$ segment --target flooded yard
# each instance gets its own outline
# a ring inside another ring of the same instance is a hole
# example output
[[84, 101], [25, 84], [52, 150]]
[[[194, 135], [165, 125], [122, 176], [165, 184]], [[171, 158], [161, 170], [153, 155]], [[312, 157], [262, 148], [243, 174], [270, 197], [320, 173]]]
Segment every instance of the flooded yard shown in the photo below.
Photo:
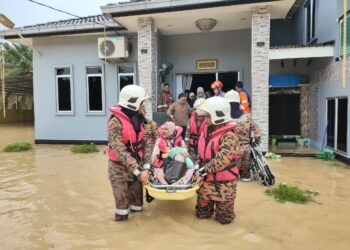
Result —
[[[305, 205], [288, 203], [282, 204], [265, 195], [263, 186], [257, 183], [239, 183], [235, 209], [237, 217], [232, 224], [223, 226], [212, 220], [199, 220], [194, 215], [195, 199], [184, 201], [155, 201], [150, 204], [145, 204], [145, 212], [132, 214], [128, 222], [118, 223], [114, 222], [114, 202], [107, 174], [107, 159], [101, 152], [89, 155], [72, 155], [69, 145], [35, 145], [31, 151], [20, 153], [0, 153], [0, 249], [183, 249], [317, 249], [350, 249], [350, 169], [340, 162], [340, 167], [331, 167], [328, 162], [307, 158], [285, 158], [269, 161], [277, 179], [277, 185], [282, 182], [319, 192], [315, 202]], [[15, 141], [34, 141], [34, 128], [30, 125], [0, 125], [0, 148]]]

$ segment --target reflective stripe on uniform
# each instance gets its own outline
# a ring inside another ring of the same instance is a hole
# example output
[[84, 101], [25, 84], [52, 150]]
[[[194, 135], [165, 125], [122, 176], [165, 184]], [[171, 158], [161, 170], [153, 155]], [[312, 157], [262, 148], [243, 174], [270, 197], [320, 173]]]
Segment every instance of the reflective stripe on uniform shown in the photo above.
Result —
[[246, 100], [241, 101], [242, 105], [244, 103], [248, 103], [248, 101]]
[[121, 215], [128, 215], [130, 210], [129, 208], [127, 209], [119, 209], [117, 208], [115, 212], [116, 214]]
[[141, 211], [143, 208], [143, 206], [130, 205], [130, 209], [134, 210], [135, 211]]

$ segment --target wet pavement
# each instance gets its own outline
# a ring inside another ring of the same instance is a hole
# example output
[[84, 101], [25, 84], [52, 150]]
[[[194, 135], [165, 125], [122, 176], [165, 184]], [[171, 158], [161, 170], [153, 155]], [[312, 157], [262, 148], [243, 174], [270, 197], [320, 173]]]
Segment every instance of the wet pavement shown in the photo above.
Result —
[[[340, 167], [330, 167], [329, 162], [308, 158], [285, 158], [269, 161], [279, 183], [283, 182], [303, 188], [317, 191], [321, 194], [315, 198], [317, 202], [304, 205], [288, 203], [284, 204], [278, 203], [264, 194], [265, 187], [257, 183], [239, 183], [235, 210], [237, 217], [232, 224], [223, 226], [212, 220], [198, 220], [194, 215], [195, 199], [184, 201], [155, 201], [150, 204], [145, 204], [145, 212], [132, 214], [128, 222], [117, 223], [113, 221], [114, 203], [111, 189], [107, 176], [107, 159], [101, 152], [89, 155], [72, 155], [69, 145], [35, 145], [31, 151], [19, 153], [0, 153], [0, 249], [180, 249], [299, 249], [350, 249], [350, 169], [340, 162]], [[15, 141], [28, 141], [33, 143], [34, 133], [32, 125], [0, 125], [0, 148]]]

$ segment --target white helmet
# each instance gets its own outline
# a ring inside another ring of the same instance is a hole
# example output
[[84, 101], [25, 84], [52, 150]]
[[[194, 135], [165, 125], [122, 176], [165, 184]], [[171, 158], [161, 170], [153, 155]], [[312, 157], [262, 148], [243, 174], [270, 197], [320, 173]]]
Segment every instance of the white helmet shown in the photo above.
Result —
[[238, 92], [234, 90], [232, 90], [228, 91], [225, 95], [225, 99], [230, 103], [232, 102], [239, 103], [240, 103], [240, 96]]
[[203, 104], [202, 104], [196, 109], [198, 109], [202, 110], [210, 114], [212, 121], [213, 124], [216, 125], [222, 124], [231, 121], [230, 109], [230, 105], [228, 101], [225, 98], [217, 96], [216, 96], [208, 98]]
[[203, 98], [199, 98], [201, 99], [197, 99], [194, 103], [193, 108], [197, 110], [195, 111], [197, 114], [198, 115], [205, 115], [206, 112], [200, 109], [197, 108], [204, 103], [205, 103], [206, 100]]
[[134, 111], [138, 111], [142, 102], [145, 100], [150, 98], [144, 88], [140, 86], [134, 85], [128, 85], [124, 87], [123, 88], [120, 92], [118, 105], [122, 106], [123, 107]]

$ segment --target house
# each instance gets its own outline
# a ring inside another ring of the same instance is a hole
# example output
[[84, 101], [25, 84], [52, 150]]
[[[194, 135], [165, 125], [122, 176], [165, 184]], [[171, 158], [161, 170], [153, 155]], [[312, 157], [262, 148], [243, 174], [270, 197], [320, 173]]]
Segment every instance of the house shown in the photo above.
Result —
[[[343, 0], [228, 0], [156, 0], [127, 2], [102, 6], [102, 15], [94, 16], [23, 27], [17, 29], [26, 39], [19, 39], [16, 33], [8, 30], [1, 33], [5, 38], [20, 43], [30, 44], [34, 49], [34, 73], [35, 131], [36, 143], [67, 143], [88, 141], [103, 142], [107, 139], [106, 128], [109, 107], [117, 102], [120, 89], [127, 84], [138, 84], [146, 88], [153, 98], [147, 107], [148, 114], [151, 118], [156, 108], [156, 99], [160, 89], [160, 72], [173, 64], [172, 69], [165, 80], [171, 83], [173, 93], [179, 93], [186, 89], [195, 90], [199, 85], [209, 90], [209, 84], [217, 79], [223, 81], [226, 89], [232, 89], [236, 80], [241, 80], [252, 96], [252, 113], [262, 130], [262, 146], [264, 151], [268, 150], [269, 135], [292, 134], [310, 138], [313, 146], [322, 147], [326, 128], [328, 133], [325, 139], [327, 147], [346, 157], [350, 157], [348, 134], [348, 105], [349, 85], [342, 87], [342, 54]], [[105, 57], [116, 52], [120, 54], [112, 60]], [[349, 65], [347, 69], [347, 81], [349, 76]], [[104, 39], [111, 41], [103, 43]]]

